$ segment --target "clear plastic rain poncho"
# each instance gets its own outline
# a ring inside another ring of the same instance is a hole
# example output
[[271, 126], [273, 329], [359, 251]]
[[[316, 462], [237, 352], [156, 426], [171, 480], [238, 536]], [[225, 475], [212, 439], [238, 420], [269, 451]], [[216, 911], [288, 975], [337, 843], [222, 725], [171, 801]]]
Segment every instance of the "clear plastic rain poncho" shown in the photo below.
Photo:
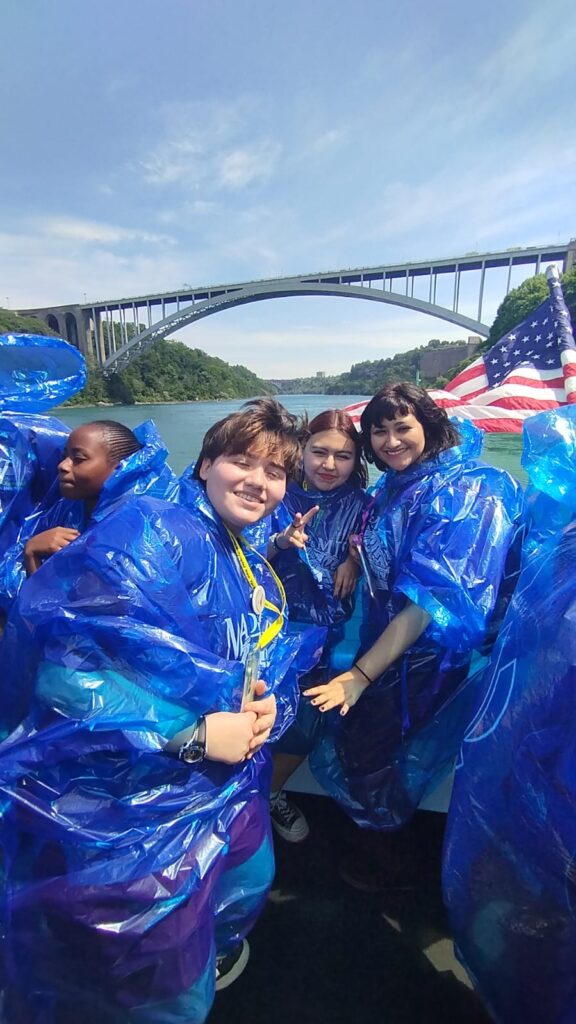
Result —
[[15, 541], [21, 522], [45, 496], [53, 481], [69, 429], [57, 419], [42, 413], [70, 397], [84, 386], [86, 378], [85, 361], [80, 352], [59, 338], [24, 334], [0, 334], [0, 555]]
[[[523, 462], [535, 492], [537, 516], [529, 532], [528, 557], [498, 639], [461, 752], [449, 815], [444, 870], [444, 888], [457, 950], [494, 1020], [504, 1024], [572, 1024], [576, 1019], [576, 719], [576, 406], [536, 415], [525, 422]], [[550, 511], [557, 507], [551, 523], [561, 523], [568, 514], [571, 521], [553, 535], [540, 514], [539, 502]]]
[[[192, 766], [163, 751], [168, 739], [205, 713], [240, 710], [245, 658], [272, 613], [265, 609], [262, 622], [251, 608], [250, 593], [231, 553], [229, 537], [200, 488], [188, 510], [144, 495], [110, 503], [76, 541], [46, 561], [24, 585], [8, 621], [0, 671], [2, 705], [25, 699], [26, 718], [0, 747], [1, 841], [4, 876], [2, 909], [7, 1022], [11, 1024], [57, 1024], [69, 1014], [84, 1023], [197, 1024], [204, 1020], [214, 996], [214, 951], [232, 945], [250, 927], [260, 909], [273, 873], [268, 810], [268, 754], [264, 749], [237, 766], [208, 761]], [[264, 650], [260, 674], [278, 698], [277, 734], [291, 722], [297, 698], [297, 671], [308, 669], [317, 653], [314, 638], [287, 637], [281, 631]], [[265, 564], [259, 558], [251, 567], [274, 604], [281, 600]]]
[[[135, 435], [142, 445], [141, 449], [122, 461], [103, 485], [97, 504], [92, 512], [92, 521], [97, 522], [106, 514], [111, 504], [130, 494], [134, 496], [144, 495], [173, 500], [178, 488], [178, 480], [166, 462], [168, 452], [153, 422], [149, 420], [134, 429]], [[82, 532], [88, 524], [85, 502], [66, 499], [60, 496], [55, 467], [50, 488], [42, 500], [14, 527], [15, 539], [0, 555], [0, 608], [8, 613], [26, 577], [24, 565], [24, 548], [26, 541], [36, 534], [57, 526], [74, 528]]]
[[331, 727], [311, 757], [312, 770], [320, 782], [361, 826], [396, 829], [410, 819], [422, 799], [451, 768], [470, 715], [477, 666], [508, 600], [519, 567], [524, 505], [521, 487], [508, 473], [479, 462], [482, 434], [470, 423], [458, 422], [462, 443], [402, 472], [387, 471], [377, 485], [373, 509], [364, 536], [364, 549], [371, 571], [371, 585], [376, 597], [371, 597], [366, 586], [360, 653], [369, 649], [409, 600], [430, 613], [431, 622], [416, 642], [377, 679], [344, 718], [331, 713]]

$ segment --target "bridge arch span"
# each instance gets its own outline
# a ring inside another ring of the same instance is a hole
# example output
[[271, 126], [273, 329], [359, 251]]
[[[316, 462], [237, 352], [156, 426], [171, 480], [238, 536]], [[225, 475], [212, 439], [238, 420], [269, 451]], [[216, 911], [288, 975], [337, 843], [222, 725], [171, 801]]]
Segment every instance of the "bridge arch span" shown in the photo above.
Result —
[[57, 316], [49, 312], [44, 318], [46, 323], [49, 328], [58, 334], [62, 333], [61, 332], [60, 324]]
[[103, 371], [108, 375], [123, 369], [135, 358], [169, 334], [201, 319], [240, 305], [277, 298], [313, 295], [354, 298], [391, 304], [427, 314], [462, 327], [474, 334], [488, 336], [490, 328], [486, 325], [454, 310], [404, 294], [348, 284], [297, 281], [292, 284], [284, 280], [274, 287], [269, 284], [255, 284], [226, 291], [195, 303], [173, 313], [136, 335], [126, 344], [113, 353], [103, 364]]

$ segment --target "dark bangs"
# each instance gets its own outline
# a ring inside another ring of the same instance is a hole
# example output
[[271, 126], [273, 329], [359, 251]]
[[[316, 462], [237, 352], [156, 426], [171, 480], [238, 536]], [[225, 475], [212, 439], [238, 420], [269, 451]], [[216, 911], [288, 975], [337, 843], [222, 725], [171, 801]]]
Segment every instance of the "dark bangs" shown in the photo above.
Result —
[[371, 444], [371, 428], [382, 426], [383, 420], [391, 420], [413, 414], [421, 425], [425, 436], [425, 445], [422, 460], [434, 458], [443, 451], [460, 444], [461, 439], [458, 430], [451, 422], [445, 410], [438, 406], [424, 389], [410, 382], [402, 382], [385, 386], [372, 398], [361, 415], [361, 430], [363, 447], [367, 460], [384, 471], [387, 467], [375, 458]]

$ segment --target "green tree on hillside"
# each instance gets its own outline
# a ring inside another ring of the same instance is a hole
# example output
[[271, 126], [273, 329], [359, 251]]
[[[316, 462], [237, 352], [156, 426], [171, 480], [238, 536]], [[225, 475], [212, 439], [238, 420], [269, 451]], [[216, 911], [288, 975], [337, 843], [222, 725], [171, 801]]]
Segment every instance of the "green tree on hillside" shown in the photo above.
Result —
[[[525, 281], [507, 295], [499, 307], [488, 338], [480, 347], [480, 351], [488, 350], [502, 337], [520, 323], [545, 300], [549, 293], [545, 274], [539, 274]], [[573, 327], [576, 322], [576, 266], [561, 277], [562, 289], [571, 316]]]
[[423, 386], [429, 387], [435, 384], [435, 379], [420, 376], [420, 363], [423, 353], [434, 349], [460, 345], [463, 341], [451, 342], [441, 342], [437, 339], [432, 339], [427, 345], [418, 347], [382, 360], [368, 361], [353, 365], [350, 371], [337, 378], [335, 383], [327, 388], [327, 393], [336, 394], [373, 394], [386, 384], [404, 380], [415, 381], [418, 377]]
[[0, 334], [13, 333], [24, 333], [51, 336], [57, 336], [56, 332], [50, 329], [42, 320], [31, 317], [22, 316], [10, 310], [0, 307]]
[[136, 359], [124, 371], [106, 376], [98, 369], [89, 369], [87, 387], [69, 401], [70, 405], [108, 403], [130, 404], [169, 401], [212, 400], [232, 398], [252, 397], [271, 392], [275, 390], [243, 366], [231, 366], [222, 360], [208, 355], [198, 349], [192, 349], [179, 341], [163, 340]]

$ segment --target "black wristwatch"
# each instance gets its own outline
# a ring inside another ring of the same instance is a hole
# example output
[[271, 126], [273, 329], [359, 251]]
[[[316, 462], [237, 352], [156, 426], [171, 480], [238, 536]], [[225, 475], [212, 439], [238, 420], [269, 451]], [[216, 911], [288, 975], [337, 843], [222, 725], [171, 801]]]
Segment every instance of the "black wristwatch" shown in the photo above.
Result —
[[178, 759], [184, 762], [192, 764], [198, 763], [204, 760], [206, 756], [206, 721], [203, 715], [198, 721], [192, 736], [181, 745], [178, 751]]

